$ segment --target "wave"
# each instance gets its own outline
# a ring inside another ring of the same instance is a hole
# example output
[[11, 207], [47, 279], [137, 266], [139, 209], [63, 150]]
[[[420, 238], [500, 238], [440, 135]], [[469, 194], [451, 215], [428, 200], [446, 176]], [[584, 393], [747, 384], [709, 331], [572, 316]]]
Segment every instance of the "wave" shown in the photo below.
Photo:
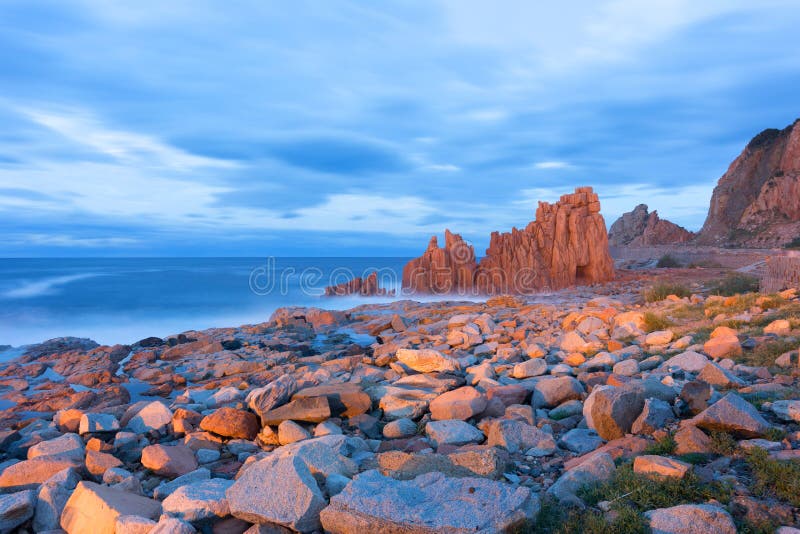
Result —
[[84, 274], [69, 275], [45, 278], [40, 280], [25, 282], [16, 287], [6, 291], [1, 294], [4, 299], [18, 299], [33, 298], [53, 293], [61, 286], [80, 280], [103, 275], [99, 273], [82, 273]]

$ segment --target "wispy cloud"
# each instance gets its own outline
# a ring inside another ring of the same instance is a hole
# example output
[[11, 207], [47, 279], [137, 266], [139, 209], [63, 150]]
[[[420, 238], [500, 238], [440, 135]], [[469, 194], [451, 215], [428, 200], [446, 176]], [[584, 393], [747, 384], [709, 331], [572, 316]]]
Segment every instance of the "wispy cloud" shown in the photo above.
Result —
[[111, 157], [125, 163], [169, 168], [177, 170], [187, 171], [199, 168], [234, 168], [238, 166], [235, 162], [190, 154], [161, 141], [154, 137], [134, 132], [109, 128], [87, 111], [75, 109], [63, 109], [59, 111], [46, 111], [38, 109], [23, 107], [19, 111], [34, 122], [59, 134], [71, 142], [89, 147], [100, 153]]
[[572, 167], [569, 163], [563, 161], [551, 160], [549, 161], [541, 161], [534, 164], [534, 168], [539, 169], [545, 170], [552, 169], [564, 169]]

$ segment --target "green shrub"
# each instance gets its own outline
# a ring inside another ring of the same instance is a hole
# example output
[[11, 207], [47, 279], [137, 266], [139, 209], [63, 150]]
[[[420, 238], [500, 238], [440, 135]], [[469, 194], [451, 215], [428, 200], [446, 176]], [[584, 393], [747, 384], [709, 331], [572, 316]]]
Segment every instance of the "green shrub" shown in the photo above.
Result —
[[691, 292], [689, 288], [683, 285], [674, 283], [659, 283], [652, 286], [644, 292], [644, 298], [646, 302], [655, 302], [663, 300], [670, 295], [675, 295], [679, 297], [687, 297], [691, 295]]
[[676, 258], [669, 254], [664, 254], [658, 261], [656, 265], [657, 268], [678, 268], [683, 266]]
[[724, 432], [711, 432], [711, 444], [710, 448], [713, 453], [725, 456], [732, 456], [738, 451], [738, 442], [731, 434]]
[[610, 481], [586, 488], [579, 493], [587, 503], [593, 505], [601, 501], [612, 501], [616, 504], [625, 503], [641, 512], [657, 508], [669, 507], [681, 504], [706, 501], [713, 498], [726, 503], [730, 500], [730, 488], [722, 482], [704, 483], [692, 472], [687, 473], [682, 479], [670, 478], [654, 479], [633, 472], [632, 461], [619, 466]]
[[644, 319], [645, 332], [650, 332], [667, 329], [675, 323], [672, 322], [663, 315], [652, 312], [645, 312], [643, 319]]
[[771, 458], [767, 452], [760, 448], [754, 448], [748, 454], [746, 460], [751, 473], [751, 488], [754, 494], [764, 497], [776, 497], [796, 507], [800, 505], [800, 461], [782, 461]]
[[668, 434], [667, 436], [646, 446], [644, 453], [646, 454], [663, 455], [669, 455], [673, 453], [677, 445], [672, 435]]
[[739, 294], [755, 292], [759, 291], [759, 281], [757, 277], [741, 273], [732, 273], [713, 284], [710, 291], [712, 295], [731, 296]]

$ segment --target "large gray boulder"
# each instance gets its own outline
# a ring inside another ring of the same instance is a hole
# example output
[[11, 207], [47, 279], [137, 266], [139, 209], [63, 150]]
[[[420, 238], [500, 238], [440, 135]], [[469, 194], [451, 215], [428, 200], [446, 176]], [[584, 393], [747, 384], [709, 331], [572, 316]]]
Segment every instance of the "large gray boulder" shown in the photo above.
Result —
[[619, 387], [607, 386], [599, 386], [594, 388], [584, 404], [583, 412], [588, 426], [596, 431], [604, 440], [611, 440], [619, 438], [630, 432], [634, 422], [643, 410], [645, 398], [644, 390], [640, 387], [624, 386]]
[[36, 504], [37, 494], [35, 490], [25, 490], [23, 491], [4, 495], [0, 495], [0, 532], [10, 532], [17, 527], [25, 522], [33, 516]]
[[736, 527], [734, 521], [728, 512], [719, 507], [706, 504], [688, 504], [652, 510], [645, 513], [650, 525], [653, 534], [736, 534]]
[[699, 414], [692, 419], [694, 425], [705, 430], [728, 432], [743, 438], [753, 438], [763, 436], [770, 427], [769, 423], [763, 418], [754, 406], [734, 393], [728, 393], [727, 395]]
[[259, 416], [263, 413], [267, 412], [288, 402], [292, 396], [299, 389], [296, 381], [292, 375], [285, 374], [263, 387], [255, 389], [249, 393], [246, 399], [249, 407]]
[[247, 468], [241, 476], [226, 492], [231, 515], [249, 522], [258, 524], [272, 523], [303, 532], [309, 532], [320, 529], [319, 513], [327, 504], [323, 494], [310, 470], [299, 456], [282, 457], [268, 457]]
[[528, 488], [518, 487], [482, 478], [450, 478], [439, 472], [426, 473], [411, 480], [403, 481], [384, 476], [373, 469], [361, 474], [348, 484], [341, 493], [331, 498], [331, 504], [321, 512], [321, 519], [324, 530], [333, 534], [349, 534], [355, 532], [396, 533], [493, 533], [508, 532], [517, 527], [532, 523], [539, 509], [539, 500]]
[[547, 490], [547, 494], [561, 501], [569, 501], [577, 499], [576, 492], [581, 488], [589, 484], [597, 483], [609, 480], [614, 475], [616, 468], [612, 457], [607, 453], [598, 453], [593, 455], [585, 461], [562, 474], [560, 478]]
[[566, 401], [574, 399], [581, 399], [585, 391], [581, 383], [576, 378], [565, 376], [559, 377], [545, 377], [540, 379], [535, 382], [532, 400], [532, 404], [536, 407], [554, 407], [559, 405]]
[[74, 489], [82, 479], [76, 470], [72, 468], [67, 468], [52, 476], [39, 487], [33, 523], [34, 531], [38, 532], [56, 529], [60, 528], [60, 518], [64, 508]]
[[180, 487], [173, 492], [162, 502], [163, 512], [188, 522], [197, 522], [219, 518], [224, 518], [230, 514], [230, 509], [226, 495], [226, 490], [233, 485], [233, 481], [222, 479], [213, 479], [200, 481]]

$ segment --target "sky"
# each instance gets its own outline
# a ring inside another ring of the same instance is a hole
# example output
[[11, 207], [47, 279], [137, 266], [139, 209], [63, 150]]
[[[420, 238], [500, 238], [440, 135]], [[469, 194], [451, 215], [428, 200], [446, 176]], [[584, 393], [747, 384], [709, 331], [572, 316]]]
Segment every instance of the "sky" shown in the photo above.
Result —
[[533, 219], [537, 200], [553, 201], [578, 186], [594, 186], [608, 224], [640, 202], [693, 231], [702, 226], [714, 184], [751, 138], [765, 128], [783, 128], [800, 116], [800, 5], [797, 1], [596, 0], [555, 3], [510, 0], [340, 1], [212, 1], [3, 0], [0, 11], [0, 257], [133, 256], [410, 256], [422, 253], [430, 236], [448, 228], [474, 243], [480, 256], [492, 231], [524, 226]]

